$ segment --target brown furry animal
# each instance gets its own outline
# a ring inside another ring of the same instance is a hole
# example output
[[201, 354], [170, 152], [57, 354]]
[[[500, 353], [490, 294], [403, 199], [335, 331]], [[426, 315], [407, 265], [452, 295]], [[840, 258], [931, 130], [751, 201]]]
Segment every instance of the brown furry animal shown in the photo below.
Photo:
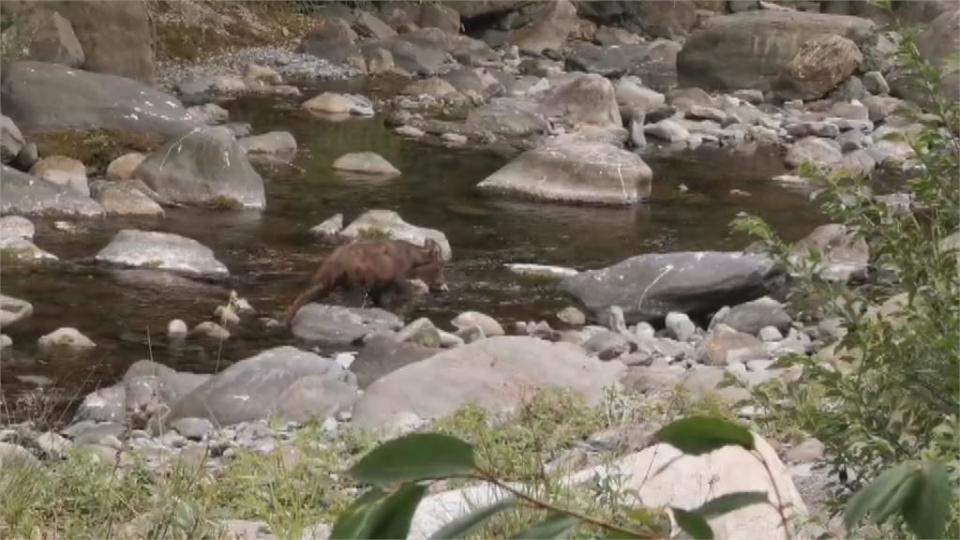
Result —
[[359, 240], [335, 249], [323, 262], [312, 278], [310, 287], [294, 300], [286, 312], [286, 323], [290, 322], [302, 306], [314, 300], [319, 299], [339, 288], [362, 288], [377, 306], [382, 306], [385, 293], [402, 289], [407, 279], [422, 279], [432, 291], [447, 290], [443, 269], [443, 261], [440, 245], [429, 238], [423, 247], [405, 241], [393, 240]]

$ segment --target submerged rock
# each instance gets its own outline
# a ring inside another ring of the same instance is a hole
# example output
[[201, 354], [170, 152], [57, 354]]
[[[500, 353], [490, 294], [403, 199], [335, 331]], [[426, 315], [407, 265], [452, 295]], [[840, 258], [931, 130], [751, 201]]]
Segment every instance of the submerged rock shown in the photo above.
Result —
[[94, 342], [74, 328], [64, 327], [56, 330], [39, 338], [37, 342], [38, 350], [42, 355], [56, 359], [59, 357], [67, 357], [88, 351], [96, 347]]
[[398, 176], [402, 172], [381, 156], [373, 152], [352, 152], [343, 155], [336, 159], [332, 165], [335, 170], [375, 175]]
[[55, 215], [92, 217], [103, 215], [104, 209], [88, 196], [79, 193], [65, 186], [34, 177], [4, 165], [0, 171], [0, 187], [3, 195], [0, 199], [0, 214]]
[[118, 232], [111, 242], [94, 257], [98, 261], [125, 266], [168, 270], [193, 276], [202, 276], [220, 278], [228, 276], [229, 272], [225, 265], [216, 259], [212, 250], [192, 239], [170, 233], [126, 229]]

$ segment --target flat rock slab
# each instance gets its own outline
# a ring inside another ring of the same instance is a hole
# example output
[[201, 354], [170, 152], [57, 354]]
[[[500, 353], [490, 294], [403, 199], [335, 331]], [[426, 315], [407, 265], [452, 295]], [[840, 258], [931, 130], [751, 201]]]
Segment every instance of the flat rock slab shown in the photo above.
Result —
[[[288, 346], [270, 349], [235, 363], [197, 387], [177, 402], [170, 411], [167, 421], [191, 417], [206, 418], [218, 425], [228, 425], [268, 418], [282, 405], [290, 406], [293, 396], [287, 395], [292, 386], [295, 393], [302, 391], [293, 386], [300, 380], [309, 377], [315, 388], [331, 382], [338, 390], [330, 393], [339, 401], [348, 397], [338, 392], [342, 385], [356, 387], [355, 377], [335, 361]], [[338, 403], [330, 404], [321, 399], [314, 402], [321, 414], [326, 413], [326, 407], [332, 405], [337, 408]]]
[[226, 266], [216, 258], [212, 250], [192, 239], [169, 233], [127, 229], [119, 231], [111, 242], [94, 257], [98, 261], [130, 267], [147, 268], [173, 271], [191, 276], [221, 278], [227, 277], [229, 272]]
[[603, 399], [604, 389], [616, 384], [626, 366], [617, 362], [605, 362], [589, 357], [580, 347], [567, 343], [553, 343], [531, 337], [501, 336], [485, 339], [443, 352], [393, 371], [371, 384], [354, 409], [353, 422], [360, 427], [390, 430], [401, 416], [413, 414], [424, 420], [441, 418], [470, 403], [478, 405], [494, 412], [512, 410], [524, 400], [547, 388], [568, 389], [583, 395], [589, 402], [596, 403]]
[[383, 331], [396, 331], [403, 327], [403, 322], [395, 315], [380, 308], [358, 308], [312, 303], [305, 306], [298, 311], [291, 322], [291, 329], [294, 336], [308, 343], [331, 346], [350, 346], [370, 334]]
[[662, 318], [672, 311], [684, 313], [701, 313], [763, 296], [777, 284], [777, 280], [782, 274], [768, 257], [738, 252], [676, 252], [672, 253], [639, 255], [603, 269], [587, 271], [563, 280], [560, 285], [561, 289], [577, 298], [596, 320], [613, 305], [622, 308], [627, 321], [631, 323]]

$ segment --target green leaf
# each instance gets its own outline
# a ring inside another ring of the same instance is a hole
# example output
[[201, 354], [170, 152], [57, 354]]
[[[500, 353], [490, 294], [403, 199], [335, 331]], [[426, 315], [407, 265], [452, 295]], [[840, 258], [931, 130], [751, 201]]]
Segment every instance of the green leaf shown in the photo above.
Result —
[[685, 453], [693, 455], [700, 455], [728, 445], [737, 445], [751, 451], [754, 447], [753, 437], [749, 430], [734, 423], [717, 418], [707, 417], [690, 417], [672, 423], [659, 430], [655, 435], [656, 441], [670, 444]]
[[942, 538], [949, 516], [952, 493], [948, 470], [943, 464], [935, 462], [926, 462], [923, 467], [921, 475], [921, 484], [915, 492], [915, 496], [910, 498], [903, 507], [902, 514], [911, 531], [919, 538]]
[[471, 475], [475, 469], [475, 460], [472, 446], [456, 438], [438, 434], [411, 434], [385, 443], [371, 451], [350, 469], [350, 473], [357, 481], [378, 485], [385, 485], [397, 482], [415, 481]]
[[704, 517], [697, 513], [676, 508], [672, 508], [677, 524], [688, 534], [697, 540], [712, 540], [714, 536], [711, 528]]
[[721, 515], [751, 505], [769, 502], [766, 492], [760, 491], [751, 491], [747, 492], [736, 492], [723, 495], [712, 499], [706, 502], [694, 511], [704, 517], [711, 517]]
[[419, 484], [405, 483], [390, 495], [379, 488], [373, 488], [358, 499], [340, 517], [334, 527], [330, 537], [334, 539], [390, 539], [407, 537], [415, 509], [426, 492], [428, 486]]
[[844, 519], [845, 526], [849, 530], [856, 526], [869, 513], [875, 515], [897, 492], [903, 484], [909, 480], [911, 476], [915, 475], [918, 469], [916, 462], [906, 462], [895, 466], [879, 475], [874, 481], [857, 492], [849, 501], [845, 510]]
[[336, 522], [331, 533], [331, 539], [344, 539], [363, 538], [369, 529], [369, 523], [371, 512], [388, 494], [381, 489], [376, 487], [367, 491], [352, 503], [346, 510], [341, 513]]
[[557, 512], [553, 512], [542, 521], [536, 524], [524, 531], [514, 537], [518, 539], [542, 539], [567, 538], [580, 523], [578, 518], [565, 514]]
[[394, 493], [382, 501], [375, 509], [369, 533], [365, 538], [376, 539], [389, 539], [406, 538], [416, 509], [429, 487], [425, 484], [405, 483]]
[[467, 515], [463, 516], [452, 521], [444, 526], [430, 537], [433, 539], [443, 539], [462, 538], [467, 536], [478, 528], [487, 520], [491, 518], [498, 513], [512, 507], [516, 504], [516, 500], [510, 496], [501, 500], [486, 506], [477, 509]]

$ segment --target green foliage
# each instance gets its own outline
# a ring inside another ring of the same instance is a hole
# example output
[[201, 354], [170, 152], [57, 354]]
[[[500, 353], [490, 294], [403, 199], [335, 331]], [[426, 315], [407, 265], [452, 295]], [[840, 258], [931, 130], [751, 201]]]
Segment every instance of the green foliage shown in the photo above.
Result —
[[751, 451], [754, 447], [753, 435], [747, 429], [731, 422], [705, 417], [692, 417], [677, 421], [663, 428], [656, 433], [655, 438], [658, 442], [663, 442], [669, 444], [690, 455], [700, 455], [728, 445], [737, 445]]
[[[474, 446], [449, 435], [412, 434], [384, 443], [362, 458], [350, 471], [357, 479], [375, 484], [340, 516], [334, 528], [333, 538], [373, 538], [404, 537], [408, 533], [413, 514], [427, 487], [421, 480], [444, 480], [455, 478], [486, 482], [509, 493], [511, 497], [477, 509], [440, 529], [434, 538], [462, 536], [479, 529], [505, 511], [515, 507], [526, 507], [540, 515], [540, 519], [522, 529], [516, 538], [567, 538], [580, 528], [587, 528], [611, 538], [660, 538], [666, 536], [657, 510], [629, 505], [622, 501], [618, 520], [562, 505], [527, 488], [514, 486], [481, 467], [474, 458]], [[688, 420], [681, 420], [665, 427], [658, 434], [658, 439], [697, 454], [729, 445], [740, 446], [750, 451], [753, 447], [752, 435], [741, 427], [722, 419], [698, 417]], [[768, 500], [763, 492], [730, 493], [709, 502], [695, 510], [672, 509], [680, 526], [695, 538], [714, 538], [706, 518]], [[403, 482], [391, 495], [384, 491], [384, 486]]]
[[469, 444], [450, 436], [428, 433], [419, 434], [415, 433], [387, 442], [370, 452], [350, 469], [350, 474], [360, 482], [378, 485], [387, 485], [397, 482], [411, 482], [468, 475], [474, 471], [476, 466], [472, 448]]
[[[916, 155], [905, 186], [912, 198], [910, 211], [896, 209], [875, 198], [869, 180], [842, 174], [829, 176], [806, 170], [823, 188], [818, 198], [826, 215], [869, 244], [875, 279], [859, 287], [823, 279], [823, 261], [815, 254], [799, 253], [778, 238], [766, 223], [752, 216], [741, 216], [733, 226], [758, 238], [772, 255], [794, 276], [790, 299], [793, 310], [808, 320], [838, 319], [846, 334], [816, 357], [800, 356], [783, 360], [803, 367], [801, 380], [788, 385], [778, 381], [758, 388], [755, 398], [767, 413], [766, 426], [781, 433], [791, 425], [818, 438], [826, 445], [831, 473], [851, 472], [848, 489], [834, 503], [842, 506], [854, 491], [863, 489], [849, 501], [847, 520], [852, 526], [868, 513], [879, 523], [894, 515], [901, 517], [893, 526], [905, 526], [917, 536], [928, 537], [940, 521], [938, 500], [957, 500], [960, 470], [960, 433], [957, 416], [960, 409], [960, 316], [957, 235], [960, 228], [960, 139], [957, 134], [958, 102], [942, 100], [940, 70], [924, 62], [909, 35], [901, 43], [900, 67], [925, 94], [924, 105], [934, 114], [918, 118], [924, 129], [907, 140]], [[960, 537], [957, 503], [952, 506], [945, 533], [949, 537]], [[924, 499], [922, 510], [937, 514], [919, 519], [919, 501]], [[951, 496], [944, 496], [940, 488], [923, 486], [952, 486]]]
[[388, 230], [383, 229], [376, 227], [367, 227], [360, 229], [359, 236], [361, 239], [372, 240], [388, 240], [392, 238], [392, 236]]

